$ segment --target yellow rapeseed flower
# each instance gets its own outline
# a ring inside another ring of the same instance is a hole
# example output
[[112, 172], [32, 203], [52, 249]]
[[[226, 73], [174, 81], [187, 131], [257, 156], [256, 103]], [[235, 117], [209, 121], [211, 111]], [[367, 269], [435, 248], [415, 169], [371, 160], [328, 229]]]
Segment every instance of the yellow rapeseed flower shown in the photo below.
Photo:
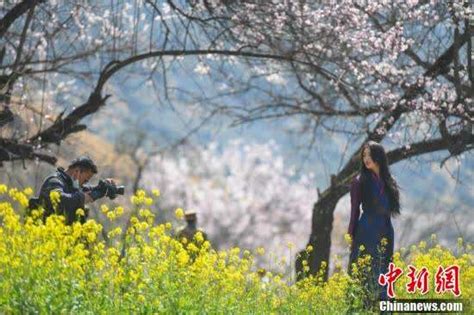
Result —
[[140, 223], [139, 219], [135, 216], [133, 216], [130, 218], [130, 222], [132, 226], [135, 226], [139, 224]]
[[111, 221], [115, 220], [116, 216], [116, 213], [114, 211], [111, 211], [107, 212], [107, 218]]
[[121, 234], [122, 234], [122, 228], [120, 227], [118, 227], [114, 229], [109, 232], [108, 235], [109, 238], [112, 238]]
[[144, 217], [142, 218], [147, 218], [154, 217], [154, 215], [150, 210], [146, 209], [140, 209], [139, 212], [139, 216]]
[[141, 223], [137, 225], [138, 229], [138, 230], [143, 231], [144, 231], [149, 228], [149, 224], [146, 222], [139, 222]]
[[91, 232], [89, 233], [87, 233], [87, 240], [90, 242], [94, 242], [96, 240], [97, 236], [95, 233]]
[[0, 184], [0, 194], [4, 194], [8, 191], [8, 187], [5, 185], [4, 184]]
[[[198, 252], [199, 250], [197, 246], [195, 244], [191, 243], [187, 245], [187, 250], [191, 252]], [[185, 244], [184, 241], [183, 243]]]
[[60, 200], [61, 196], [59, 191], [54, 190], [50, 192], [50, 198], [53, 208], [55, 208], [56, 209], [60, 202]]
[[189, 255], [185, 252], [187, 251], [180, 251], [178, 255], [177, 256], [178, 262], [181, 266], [186, 265], [189, 261]]
[[153, 199], [151, 198], [146, 197], [148, 198], [144, 198], [144, 204], [147, 206], [151, 206], [153, 203]]
[[102, 213], [107, 214], [109, 211], [109, 209], [107, 205], [103, 204], [102, 204], [100, 208]]
[[137, 197], [142, 198], [146, 197], [146, 193], [145, 190], [141, 189], [139, 189], [138, 191], [137, 189], [136, 195]]
[[425, 249], [426, 247], [426, 242], [424, 241], [420, 241], [419, 244], [418, 248], [419, 247], [421, 249]]
[[178, 219], [182, 219], [184, 216], [184, 210], [181, 208], [177, 208], [175, 211], [175, 215]]
[[33, 194], [33, 189], [30, 187], [28, 187], [24, 189], [23, 192], [26, 196], [29, 196]]
[[[335, 314], [346, 313], [349, 308], [355, 313], [364, 313], [364, 300], [366, 293], [361, 282], [371, 267], [372, 257], [364, 255], [351, 265], [353, 273], [350, 277], [335, 256], [336, 267], [327, 280], [323, 281], [323, 271], [295, 283], [293, 276], [287, 265], [274, 265], [275, 261], [280, 262], [279, 257], [268, 262], [260, 257], [258, 266], [249, 250], [236, 248], [218, 251], [212, 248], [209, 241], [203, 241], [197, 234], [196, 241], [183, 244], [171, 236], [173, 231], [171, 224], [155, 224], [144, 219], [150, 214], [138, 209], [146, 207], [146, 194], [138, 191], [136, 197], [142, 206], [133, 208], [139, 213], [132, 218], [124, 241], [112, 238], [123, 234], [121, 227], [110, 227], [107, 242], [101, 237], [102, 226], [93, 220], [66, 226], [64, 216], [52, 215], [45, 222], [28, 217], [24, 218], [17, 213], [25, 213], [20, 206], [27, 195], [23, 190], [4, 188], [0, 184], [0, 192], [9, 193], [0, 202], [0, 313], [11, 313], [12, 305], [26, 305], [47, 313], [59, 313], [64, 309], [84, 310], [96, 304], [98, 313], [113, 313], [119, 300], [120, 307], [132, 313], [141, 313], [152, 308], [160, 313], [173, 313], [173, 307], [178, 307], [192, 313], [203, 311], [191, 301], [205, 300], [209, 308], [217, 313], [224, 313], [230, 309], [239, 309], [245, 312], [264, 313], [296, 313]], [[463, 299], [472, 300], [474, 289], [465, 284], [474, 283], [474, 275], [472, 245], [459, 241], [463, 246], [457, 250], [451, 250], [441, 245], [426, 244], [426, 250], [420, 250], [415, 246], [412, 252], [403, 254], [396, 252], [393, 258], [395, 265], [406, 273], [408, 265], [427, 268], [432, 281], [438, 267], [456, 265], [461, 268], [460, 279]], [[406, 293], [406, 286], [410, 279], [404, 276], [398, 280], [395, 290], [398, 298], [438, 298], [432, 287], [427, 295]], [[56, 283], [72, 283], [73, 294], [82, 299], [65, 299], [65, 291]], [[310, 262], [307, 257], [314, 249], [308, 245], [302, 261], [303, 274], [310, 272]], [[260, 263], [268, 264], [274, 275], [260, 270]], [[27, 296], [17, 294], [18, 289], [25, 292], [34, 290], [36, 294]], [[175, 302], [170, 304], [158, 297], [164, 294]], [[255, 250], [258, 255], [266, 254], [262, 246]], [[41, 217], [40, 209], [32, 212], [33, 217]], [[328, 270], [328, 263], [322, 262], [320, 270]], [[118, 216], [119, 208], [106, 212]], [[438, 297], [450, 299], [451, 291]], [[348, 294], [354, 297], [349, 300], [345, 298]], [[39, 274], [44, 281], [37, 282]]]
[[352, 238], [350, 234], [348, 233], [347, 232], [344, 236], [344, 238], [347, 244], [350, 245], [352, 244]]
[[194, 237], [197, 243], [201, 243], [205, 240], [204, 239], [203, 235], [201, 231], [198, 231], [195, 235]]
[[119, 206], [115, 208], [115, 211], [117, 216], [121, 216], [124, 212], [124, 208], [120, 206]]
[[233, 247], [232, 249], [231, 247], [230, 254], [233, 255], [239, 255], [239, 254], [241, 250], [239, 247]]
[[204, 241], [201, 247], [203, 251], [204, 250], [205, 251], [211, 248], [211, 244], [210, 242], [206, 240], [207, 241]]

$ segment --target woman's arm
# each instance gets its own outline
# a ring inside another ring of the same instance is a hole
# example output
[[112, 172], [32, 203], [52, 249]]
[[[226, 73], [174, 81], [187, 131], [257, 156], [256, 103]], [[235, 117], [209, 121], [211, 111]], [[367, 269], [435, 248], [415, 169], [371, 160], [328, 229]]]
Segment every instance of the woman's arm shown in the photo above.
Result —
[[351, 211], [350, 222], [349, 226], [348, 231], [352, 238], [354, 238], [354, 236], [357, 224], [360, 214], [360, 205], [362, 200], [361, 191], [361, 187], [360, 180], [359, 176], [356, 176], [353, 180], [351, 186], [350, 194], [351, 200]]

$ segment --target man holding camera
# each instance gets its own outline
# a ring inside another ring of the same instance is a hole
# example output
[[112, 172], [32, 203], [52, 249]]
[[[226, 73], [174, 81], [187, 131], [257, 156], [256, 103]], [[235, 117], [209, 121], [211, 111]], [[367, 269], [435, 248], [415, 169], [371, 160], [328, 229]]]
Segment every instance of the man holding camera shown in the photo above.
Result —
[[[76, 220], [84, 222], [88, 215], [88, 212], [84, 205], [106, 196], [113, 200], [117, 194], [124, 194], [123, 187], [117, 187], [112, 179], [100, 180], [98, 185], [94, 186], [83, 186], [98, 172], [97, 167], [92, 160], [88, 156], [83, 156], [73, 160], [66, 170], [60, 167], [51, 175], [46, 178], [41, 187], [39, 197], [30, 199], [30, 209], [35, 209], [42, 206], [45, 212], [43, 216], [44, 220], [53, 213], [64, 215], [66, 224], [70, 225]], [[51, 192], [55, 191], [59, 193], [59, 201], [57, 205], [51, 199]], [[84, 209], [84, 215], [79, 215], [76, 213], [78, 209]]]

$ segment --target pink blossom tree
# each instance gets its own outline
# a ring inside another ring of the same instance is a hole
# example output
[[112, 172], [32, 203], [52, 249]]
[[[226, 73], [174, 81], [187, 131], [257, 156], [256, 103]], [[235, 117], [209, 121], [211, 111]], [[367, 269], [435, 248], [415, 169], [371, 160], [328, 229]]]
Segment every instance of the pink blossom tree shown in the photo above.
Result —
[[[137, 75], [146, 79], [158, 75], [163, 76], [163, 88], [165, 96], [171, 89], [166, 78], [171, 64], [180, 63], [184, 57], [211, 55], [224, 57], [263, 58], [286, 60], [284, 56], [273, 55], [255, 50], [244, 50], [240, 43], [227, 45], [229, 31], [222, 28], [221, 20], [230, 21], [230, 15], [219, 16], [225, 13], [226, 6], [218, 3], [212, 5], [189, 2], [179, 6], [170, 1], [163, 2], [151, 1], [99, 1], [79, 3], [75, 1], [25, 1], [8, 1], [0, 9], [0, 127], [2, 131], [0, 138], [0, 162], [22, 160], [38, 160], [54, 164], [56, 159], [49, 149], [54, 144], [58, 145], [71, 134], [88, 128], [83, 119], [101, 110], [114, 90], [114, 78], [120, 76], [119, 86], [128, 77]], [[31, 113], [24, 122], [25, 112]]]
[[[308, 244], [314, 247], [310, 260], [311, 272], [316, 272], [324, 261], [328, 262], [334, 209], [340, 198], [348, 192], [348, 184], [357, 171], [360, 144], [368, 140], [389, 141], [394, 144], [388, 153], [391, 164], [441, 150], [449, 153], [440, 163], [447, 161], [473, 149], [472, 120], [474, 71], [472, 65], [472, 8], [467, 1], [419, 1], [415, 0], [339, 1], [178, 1], [164, 1], [124, 2], [109, 1], [80, 5], [73, 1], [19, 1], [1, 8], [0, 35], [3, 41], [0, 56], [1, 88], [4, 103], [19, 102], [20, 106], [31, 104], [27, 91], [38, 88], [66, 98], [75, 96], [67, 75], [84, 80], [89, 96], [78, 95], [78, 107], [45, 121], [45, 109], [36, 109], [40, 118], [36, 128], [25, 135], [14, 128], [2, 134], [0, 140], [0, 161], [35, 159], [54, 162], [54, 157], [42, 150], [54, 142], [58, 144], [70, 134], [87, 128], [82, 121], [105, 105], [111, 81], [121, 75], [161, 76], [162, 87], [155, 87], [161, 97], [169, 101], [177, 96], [198, 107], [205, 118], [220, 113], [233, 116], [236, 124], [257, 120], [302, 117], [304, 133], [314, 138], [321, 130], [331, 133], [357, 136], [359, 147], [350, 153], [343, 166], [332, 175], [329, 186], [320, 193], [313, 207], [312, 226]], [[170, 63], [179, 63], [184, 70], [188, 65], [180, 62], [186, 57], [199, 58], [199, 63], [185, 73], [207, 78], [216, 83], [216, 94], [204, 89], [186, 90], [168, 80]], [[11, 108], [5, 107], [0, 112], [0, 128], [12, 120]], [[228, 101], [234, 95], [245, 96]]]
[[392, 142], [388, 155], [390, 164], [437, 151], [447, 151], [448, 155], [440, 160], [442, 167], [449, 158], [456, 159], [473, 148], [472, 120], [474, 96], [474, 69], [472, 65], [472, 8], [467, 1], [328, 1], [314, 2], [302, 1], [244, 2], [233, 8], [235, 12], [233, 19], [240, 27], [233, 35], [248, 46], [291, 57], [288, 63], [270, 62], [252, 70], [271, 83], [268, 89], [242, 106], [234, 106], [232, 110], [240, 124], [261, 119], [305, 117], [301, 130], [313, 137], [322, 130], [330, 133], [354, 136], [359, 146], [349, 154], [343, 166], [332, 174], [329, 186], [321, 192], [313, 208], [312, 228], [308, 244], [315, 248], [310, 257], [311, 272], [317, 272], [323, 261], [329, 262], [334, 210], [338, 201], [348, 192], [350, 182], [358, 170], [361, 145], [369, 140]]

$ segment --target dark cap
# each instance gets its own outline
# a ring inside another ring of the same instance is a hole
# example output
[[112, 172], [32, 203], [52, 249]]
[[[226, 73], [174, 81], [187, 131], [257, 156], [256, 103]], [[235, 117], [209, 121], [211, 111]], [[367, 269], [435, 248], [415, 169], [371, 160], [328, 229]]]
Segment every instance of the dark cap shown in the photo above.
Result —
[[193, 210], [189, 210], [185, 212], [185, 219], [188, 221], [192, 221], [197, 219], [197, 213]]
[[90, 157], [86, 156], [81, 156], [71, 161], [71, 163], [68, 168], [77, 167], [83, 168], [91, 170], [95, 175], [98, 171], [97, 167]]

